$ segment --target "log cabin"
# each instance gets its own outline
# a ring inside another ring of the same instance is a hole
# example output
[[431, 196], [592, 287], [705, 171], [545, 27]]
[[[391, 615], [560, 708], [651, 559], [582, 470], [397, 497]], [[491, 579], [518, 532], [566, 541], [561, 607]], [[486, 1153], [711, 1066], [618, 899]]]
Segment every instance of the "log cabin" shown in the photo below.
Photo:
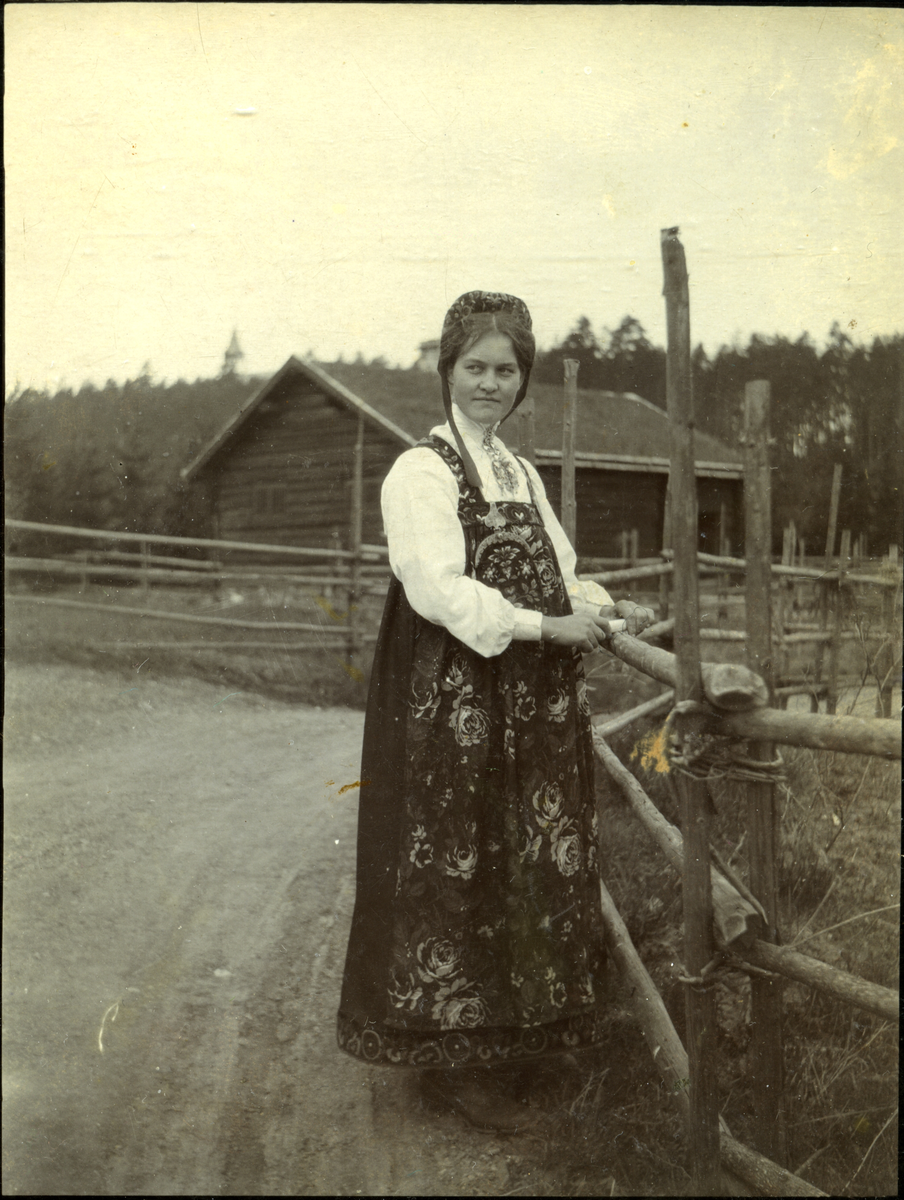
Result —
[[[408, 370], [348, 363], [320, 365], [293, 357], [256, 392], [182, 472], [192, 491], [195, 520], [215, 538], [303, 546], [351, 549], [357, 541], [375, 545], [383, 541], [379, 499], [381, 482], [395, 458], [443, 420], [439, 381], [416, 366]], [[579, 390], [576, 435], [577, 550], [582, 558], [622, 558], [628, 533], [633, 531], [632, 552], [639, 557], [654, 557], [661, 549], [669, 465], [669, 426], [666, 413], [634, 394]], [[742, 469], [732, 450], [700, 431], [695, 437], [700, 549], [714, 553], [738, 551], [743, 534]], [[558, 510], [561, 472], [562, 388], [532, 383], [534, 459], [554, 508]], [[514, 451], [529, 454], [529, 405], [501, 427], [504, 440]], [[360, 516], [356, 516], [356, 497], [360, 497]]]

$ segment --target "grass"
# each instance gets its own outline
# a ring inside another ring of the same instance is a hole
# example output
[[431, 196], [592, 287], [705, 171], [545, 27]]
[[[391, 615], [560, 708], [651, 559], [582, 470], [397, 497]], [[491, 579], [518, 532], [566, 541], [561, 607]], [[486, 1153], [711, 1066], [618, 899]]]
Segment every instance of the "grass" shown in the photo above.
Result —
[[[6, 605], [6, 654], [21, 661], [49, 659], [110, 670], [141, 667], [144, 674], [162, 678], [192, 674], [205, 681], [290, 702], [363, 708], [366, 700], [366, 673], [350, 661], [342, 645], [292, 652], [284, 648], [287, 643], [317, 638], [316, 634], [253, 630], [171, 622], [137, 614], [60, 607], [15, 599]], [[155, 588], [145, 596], [136, 588], [94, 586], [61, 588], [51, 595], [97, 603], [259, 621], [319, 622], [326, 640], [337, 617], [328, 597], [317, 597], [295, 590], [247, 596]], [[272, 641], [268, 647], [243, 650], [224, 647], [219, 643], [241, 641]], [[159, 642], [206, 644], [201, 648], [160, 648]]]

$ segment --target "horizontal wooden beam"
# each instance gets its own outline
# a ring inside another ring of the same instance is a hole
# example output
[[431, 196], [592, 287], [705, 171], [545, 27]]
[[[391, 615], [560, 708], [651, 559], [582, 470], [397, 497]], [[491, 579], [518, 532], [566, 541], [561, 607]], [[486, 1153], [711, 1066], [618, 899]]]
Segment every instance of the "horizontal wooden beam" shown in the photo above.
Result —
[[[728, 663], [704, 663], [701, 668], [704, 692], [708, 701], [718, 709], [734, 712], [767, 704], [768, 691], [761, 677], [746, 667]], [[614, 633], [609, 640], [606, 647], [622, 661], [673, 688], [677, 686], [677, 661], [675, 655], [661, 648], [649, 645], [625, 633]]]
[[[11, 519], [5, 519], [5, 527], [44, 533], [72, 535], [91, 539], [215, 548], [302, 557], [313, 557], [348, 560], [355, 557], [354, 552], [329, 548], [316, 548], [199, 538], [190, 538], [148, 533], [135, 533], [106, 530], [97, 530], [61, 525], [54, 525]], [[388, 548], [378, 546], [368, 546], [366, 550], [362, 546], [362, 553], [370, 556], [388, 558]]]
[[[302, 586], [348, 586], [349, 576], [322, 576], [296, 573], [284, 568], [267, 571], [253, 568], [246, 570], [220, 570], [213, 572], [204, 572], [192, 569], [174, 569], [94, 563], [83, 563], [54, 559], [8, 557], [3, 558], [6, 570], [14, 573], [41, 572], [77, 577], [101, 576], [111, 578], [141, 580], [160, 583], [180, 583], [187, 586], [209, 588], [214, 584], [225, 582], [252, 583], [292, 583]], [[385, 584], [380, 583], [375, 586], [385, 588]]]
[[[842, 575], [845, 582], [859, 582], [881, 586], [897, 587], [899, 580], [891, 576], [868, 575], [846, 571], [840, 572], [837, 568], [830, 570], [794, 566], [779, 564], [772, 564], [771, 569], [773, 575], [778, 575], [825, 581], [836, 580]], [[747, 568], [746, 560], [728, 556], [718, 556], [698, 551], [697, 560], [700, 565], [713, 566], [728, 572], [744, 572]], [[662, 557], [670, 560], [673, 556], [673, 550], [661, 550]]]
[[[896, 719], [798, 713], [764, 707], [766, 689], [762, 679], [747, 668], [732, 664], [703, 663], [702, 670], [704, 691], [710, 704], [723, 711], [711, 717], [711, 732], [719, 735], [813, 748], [871, 755], [900, 760], [902, 752], [902, 723]], [[676, 687], [676, 656], [658, 647], [649, 646], [625, 633], [616, 633], [610, 637], [606, 648], [620, 660], [671, 687]]]
[[670, 689], [660, 695], [614, 717], [608, 719], [604, 722], [594, 722], [593, 731], [595, 736], [607, 738], [625, 728], [636, 720], [648, 716], [655, 715], [668, 709], [674, 701], [674, 690]]
[[325, 625], [317, 623], [260, 621], [182, 614], [130, 606], [69, 600], [55, 597], [40, 597], [6, 594], [6, 601], [27, 601], [36, 604], [108, 612], [113, 612], [158, 620], [238, 628], [257, 629], [272, 631], [323, 632], [328, 636], [338, 634], [347, 634], [351, 632], [348, 626], [335, 624]]
[[[125, 640], [93, 641], [84, 644], [90, 648], [105, 651], [111, 649], [149, 649], [165, 651], [191, 651], [252, 650], [267, 649], [286, 653], [313, 649], [332, 650], [345, 648], [348, 643], [348, 638], [339, 638], [331, 634], [311, 641], [287, 643], [268, 641], [228, 641], [210, 640], [202, 642], [157, 642], [145, 640]], [[377, 641], [377, 635], [364, 635], [361, 640], [366, 643]]]
[[672, 573], [674, 568], [672, 563], [656, 563], [587, 574], [582, 573], [581, 579], [598, 583], [605, 586], [611, 583], [629, 582], [635, 579], [652, 578]]
[[873, 983], [786, 947], [772, 944], [757, 939], [737, 952], [738, 957], [757, 967], [766, 969], [806, 984], [847, 1004], [873, 1013], [892, 1022], [897, 1022], [900, 1014], [900, 998], [898, 992]]
[[754, 711], [715, 715], [712, 719], [711, 732], [724, 736], [775, 742], [787, 745], [897, 759], [902, 758], [902, 724], [900, 720], [885, 718], [864, 718], [851, 716], [793, 712], [769, 708]]

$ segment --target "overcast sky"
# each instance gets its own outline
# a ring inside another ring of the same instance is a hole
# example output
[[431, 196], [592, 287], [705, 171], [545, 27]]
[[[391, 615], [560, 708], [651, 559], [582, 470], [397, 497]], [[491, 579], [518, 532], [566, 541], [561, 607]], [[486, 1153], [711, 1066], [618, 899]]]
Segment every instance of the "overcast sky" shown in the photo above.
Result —
[[896, 9], [752, 7], [78, 3], [6, 6], [6, 383], [39, 386], [134, 377], [148, 359], [156, 379], [216, 375], [233, 328], [237, 328], [248, 372], [273, 371], [291, 354], [384, 356], [408, 366], [422, 340], [437, 336], [445, 309], [458, 294], [475, 287], [513, 291], [528, 301], [540, 345], [549, 345], [585, 313], [599, 330], [634, 314], [657, 344], [665, 343], [659, 229], [679, 225], [691, 276], [691, 337], [709, 350], [752, 333], [810, 334], [821, 345], [834, 320], [863, 341], [904, 329], [901, 241], [904, 15]]

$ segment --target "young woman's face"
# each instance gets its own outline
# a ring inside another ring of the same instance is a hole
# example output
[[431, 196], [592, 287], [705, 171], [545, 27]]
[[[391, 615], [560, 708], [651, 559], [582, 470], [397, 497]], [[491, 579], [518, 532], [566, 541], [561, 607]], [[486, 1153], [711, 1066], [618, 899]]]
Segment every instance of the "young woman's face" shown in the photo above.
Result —
[[504, 334], [489, 332], [483, 336], [456, 361], [449, 375], [450, 394], [452, 400], [466, 416], [478, 424], [489, 427], [502, 420], [513, 406], [522, 378], [511, 340]]

